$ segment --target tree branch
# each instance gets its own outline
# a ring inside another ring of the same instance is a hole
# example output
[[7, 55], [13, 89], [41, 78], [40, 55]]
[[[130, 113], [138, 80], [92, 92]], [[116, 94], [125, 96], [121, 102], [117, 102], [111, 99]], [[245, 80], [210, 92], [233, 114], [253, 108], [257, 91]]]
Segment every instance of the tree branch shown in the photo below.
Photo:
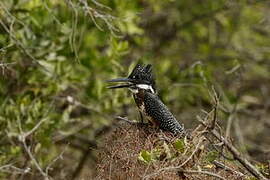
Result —
[[[210, 133], [216, 138], [220, 141], [223, 142], [226, 147], [236, 160], [252, 174], [252, 175], [261, 180], [267, 180], [267, 178], [262, 175], [247, 159], [242, 156], [240, 152], [226, 139], [215, 129], [211, 130], [209, 130], [209, 134]], [[198, 116], [197, 117], [200, 123], [204, 126], [208, 128], [207, 124]]]

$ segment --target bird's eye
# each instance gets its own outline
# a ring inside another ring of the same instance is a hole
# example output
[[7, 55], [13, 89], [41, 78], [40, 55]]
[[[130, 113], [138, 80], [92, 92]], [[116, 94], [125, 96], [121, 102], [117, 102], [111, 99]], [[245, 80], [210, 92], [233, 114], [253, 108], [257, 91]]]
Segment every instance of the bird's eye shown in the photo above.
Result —
[[139, 75], [135, 75], [134, 74], [133, 79], [139, 79], [141, 77]]

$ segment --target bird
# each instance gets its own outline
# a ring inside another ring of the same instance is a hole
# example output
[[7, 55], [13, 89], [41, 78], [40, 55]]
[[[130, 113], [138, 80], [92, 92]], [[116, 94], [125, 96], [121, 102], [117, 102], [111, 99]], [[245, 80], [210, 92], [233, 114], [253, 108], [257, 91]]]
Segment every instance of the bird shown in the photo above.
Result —
[[184, 126], [179, 123], [174, 116], [169, 110], [167, 106], [162, 102], [157, 93], [156, 89], [156, 85], [155, 78], [152, 71], [152, 65], [150, 64], [145, 65], [138, 63], [127, 77], [123, 78], [119, 78], [107, 80], [108, 83], [121, 83], [121, 84], [109, 86], [107, 87], [110, 89], [128, 88], [132, 93], [136, 104], [141, 114], [143, 114], [151, 125], [158, 128], [162, 129], [163, 131], [167, 131], [177, 135], [181, 134], [181, 135], [185, 134], [185, 130]]

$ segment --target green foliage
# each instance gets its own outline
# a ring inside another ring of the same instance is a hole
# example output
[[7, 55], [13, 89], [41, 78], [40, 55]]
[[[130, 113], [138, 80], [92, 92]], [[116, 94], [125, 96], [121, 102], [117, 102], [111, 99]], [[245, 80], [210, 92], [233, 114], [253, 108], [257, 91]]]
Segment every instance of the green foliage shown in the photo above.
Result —
[[266, 164], [257, 164], [256, 166], [262, 174], [266, 177], [270, 177], [270, 173], [269, 164], [268, 165]]
[[182, 153], [184, 152], [185, 148], [185, 143], [183, 139], [178, 139], [174, 142], [174, 146], [176, 150]]
[[[238, 108], [244, 111], [248, 111], [255, 106], [266, 107], [263, 103], [269, 89], [269, 57], [270, 31], [266, 13], [270, 9], [265, 5], [267, 1], [238, 1], [230, 2], [222, 0], [199, 2], [195, 0], [187, 1], [179, 1], [175, 0], [123, 1], [118, 0], [86, 1], [66, 0], [68, 1], [46, 0], [19, 1], [15, 0], [1, 0], [0, 5], [0, 127], [0, 166], [14, 161], [16, 167], [23, 167], [28, 158], [19, 139], [21, 134], [31, 131], [40, 121], [44, 121], [36, 131], [27, 140], [32, 151], [44, 170], [61, 150], [60, 146], [53, 141], [58, 134], [65, 135], [71, 133], [93, 139], [97, 130], [112, 122], [114, 114], [122, 114], [127, 115], [132, 119], [138, 118], [129, 94], [122, 90], [112, 92], [106, 89], [105, 80], [115, 77], [126, 76], [130, 70], [139, 60], [145, 63], [153, 63], [156, 76], [159, 96], [178, 118], [189, 128], [194, 124], [195, 115], [188, 112], [203, 109], [208, 110], [211, 106], [211, 100], [208, 89], [214, 84], [221, 93], [222, 107], [224, 111], [221, 116], [226, 118], [233, 104], [240, 100]], [[150, 162], [164, 152], [169, 159], [175, 157], [171, 145], [163, 144], [155, 153], [142, 150], [139, 157], [146, 162]], [[177, 151], [182, 152], [186, 149], [185, 143], [180, 139], [175, 141], [174, 146]], [[239, 93], [244, 96], [238, 98]], [[213, 159], [210, 154], [209, 161]], [[79, 130], [80, 127], [88, 127]], [[8, 174], [4, 173], [3, 178]]]
[[209, 154], [206, 155], [206, 160], [211, 163], [212, 162], [218, 158], [219, 156], [219, 152], [215, 151], [211, 151], [207, 153]]
[[143, 162], [146, 163], [151, 163], [149, 162], [153, 161], [153, 157], [152, 153], [145, 150], [142, 150], [139, 154], [138, 159]]
[[179, 152], [182, 153], [183, 153], [186, 147], [185, 148], [185, 143], [183, 139], [176, 139], [174, 142], [170, 143], [168, 143], [164, 141], [156, 142], [156, 147], [155, 147], [150, 151], [145, 150], [141, 150], [138, 156], [138, 160], [139, 160], [145, 163], [150, 163], [156, 161], [160, 161], [160, 162], [164, 161], [164, 159], [168, 160], [172, 160], [179, 157]]

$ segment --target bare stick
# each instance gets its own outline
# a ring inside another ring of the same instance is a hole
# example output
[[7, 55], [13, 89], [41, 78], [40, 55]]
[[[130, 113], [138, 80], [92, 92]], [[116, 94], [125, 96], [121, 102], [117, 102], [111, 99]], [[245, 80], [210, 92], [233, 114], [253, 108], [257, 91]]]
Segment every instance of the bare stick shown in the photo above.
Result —
[[34, 127], [35, 128], [33, 128], [29, 131], [25, 133], [24, 133], [21, 135], [25, 137], [22, 138], [25, 138], [30, 135], [34, 133], [41, 125], [41, 124], [47, 120], [46, 116], [45, 118], [44, 118], [37, 123]]
[[235, 103], [232, 109], [231, 111], [230, 109], [230, 114], [228, 120], [227, 126], [226, 129], [226, 133], [225, 138], [227, 139], [229, 137], [232, 125], [232, 123], [235, 118], [237, 106], [237, 103]]
[[[213, 129], [214, 130], [210, 130], [209, 132], [220, 141], [224, 143], [224, 144], [236, 160], [242, 164], [249, 172], [257, 178], [261, 180], [267, 180], [267, 178], [262, 175], [247, 159], [243, 157], [239, 151], [230, 143], [229, 144], [228, 140], [223, 137], [217, 130]], [[206, 127], [208, 127], [206, 123], [198, 116], [197, 117], [201, 124], [205, 126]]]
[[14, 166], [11, 164], [6, 164], [8, 165], [4, 165], [0, 167], [0, 171], [4, 172], [13, 173], [21, 174], [25, 174], [29, 173], [31, 169], [29, 168], [22, 169]]
[[241, 178], [242, 176], [246, 177], [246, 175], [238, 171], [236, 171], [233, 169], [218, 161], [214, 160], [213, 163], [215, 166], [223, 169], [227, 171], [230, 171], [240, 176]]
[[180, 165], [174, 168], [180, 168], [184, 166], [187, 162], [189, 162], [194, 155], [198, 150], [204, 140], [204, 138], [200, 138], [199, 142], [197, 143], [199, 144], [197, 144], [195, 149], [189, 157]]
[[215, 177], [219, 179], [226, 180], [226, 179], [219, 175], [208, 171], [196, 170], [180, 170], [180, 172], [192, 174], [203, 174]]
[[214, 129], [216, 124], [217, 116], [217, 110], [219, 103], [219, 99], [214, 87], [213, 85], [212, 88], [213, 96], [209, 91], [209, 94], [212, 98], [214, 101], [214, 107], [213, 109], [214, 113], [213, 111], [214, 115], [213, 120], [212, 119], [211, 126], [208, 128], [213, 129]]
[[68, 146], [70, 145], [68, 144], [67, 144], [62, 152], [55, 158], [49, 163], [45, 170], [46, 172], [46, 174], [48, 174], [50, 169], [51, 169], [51, 167], [57, 160], [62, 159], [63, 159], [63, 155], [66, 151]]
[[[206, 127], [209, 133], [210, 133], [221, 142], [223, 143], [236, 160], [240, 162], [249, 172], [257, 178], [263, 180], [267, 180], [267, 178], [262, 175], [245, 157], [241, 155], [241, 154], [227, 139], [227, 137], [224, 138], [221, 133], [216, 130], [213, 126], [212, 127], [213, 123], [209, 126], [200, 116], [197, 116], [198, 121], [205, 127]], [[217, 112], [218, 111], [214, 110], [214, 118], [213, 120], [216, 124], [217, 118]], [[218, 99], [215, 98], [215, 104], [219, 103], [218, 102]], [[215, 91], [213, 90], [215, 94], [214, 93], [214, 97], [217, 97]], [[235, 107], [236, 109], [236, 106]]]
[[118, 116], [115, 118], [118, 120], [122, 120], [131, 124], [144, 125], [145, 125], [149, 123], [138, 122], [136, 121], [132, 121], [124, 117]]
[[27, 132], [23, 132], [21, 125], [21, 123], [19, 123], [20, 136], [19, 134], [18, 138], [20, 142], [21, 141], [26, 152], [40, 173], [44, 178], [45, 180], [49, 180], [49, 177], [47, 173], [43, 171], [43, 170], [36, 159], [35, 158], [30, 149], [31, 148], [27, 146], [26, 142], [26, 138], [34, 133], [41, 125], [41, 124], [47, 120], [46, 116], [48, 115], [51, 109], [54, 102], [55, 101], [52, 101], [48, 109], [44, 115], [43, 114], [42, 120], [39, 121], [32, 129]]
[[48, 174], [47, 174], [43, 171], [41, 167], [31, 152], [30, 148], [27, 146], [25, 139], [22, 141], [25, 151], [26, 150], [27, 153], [30, 158], [31, 159], [38, 170], [45, 179], [45, 180], [49, 180], [49, 178]]

